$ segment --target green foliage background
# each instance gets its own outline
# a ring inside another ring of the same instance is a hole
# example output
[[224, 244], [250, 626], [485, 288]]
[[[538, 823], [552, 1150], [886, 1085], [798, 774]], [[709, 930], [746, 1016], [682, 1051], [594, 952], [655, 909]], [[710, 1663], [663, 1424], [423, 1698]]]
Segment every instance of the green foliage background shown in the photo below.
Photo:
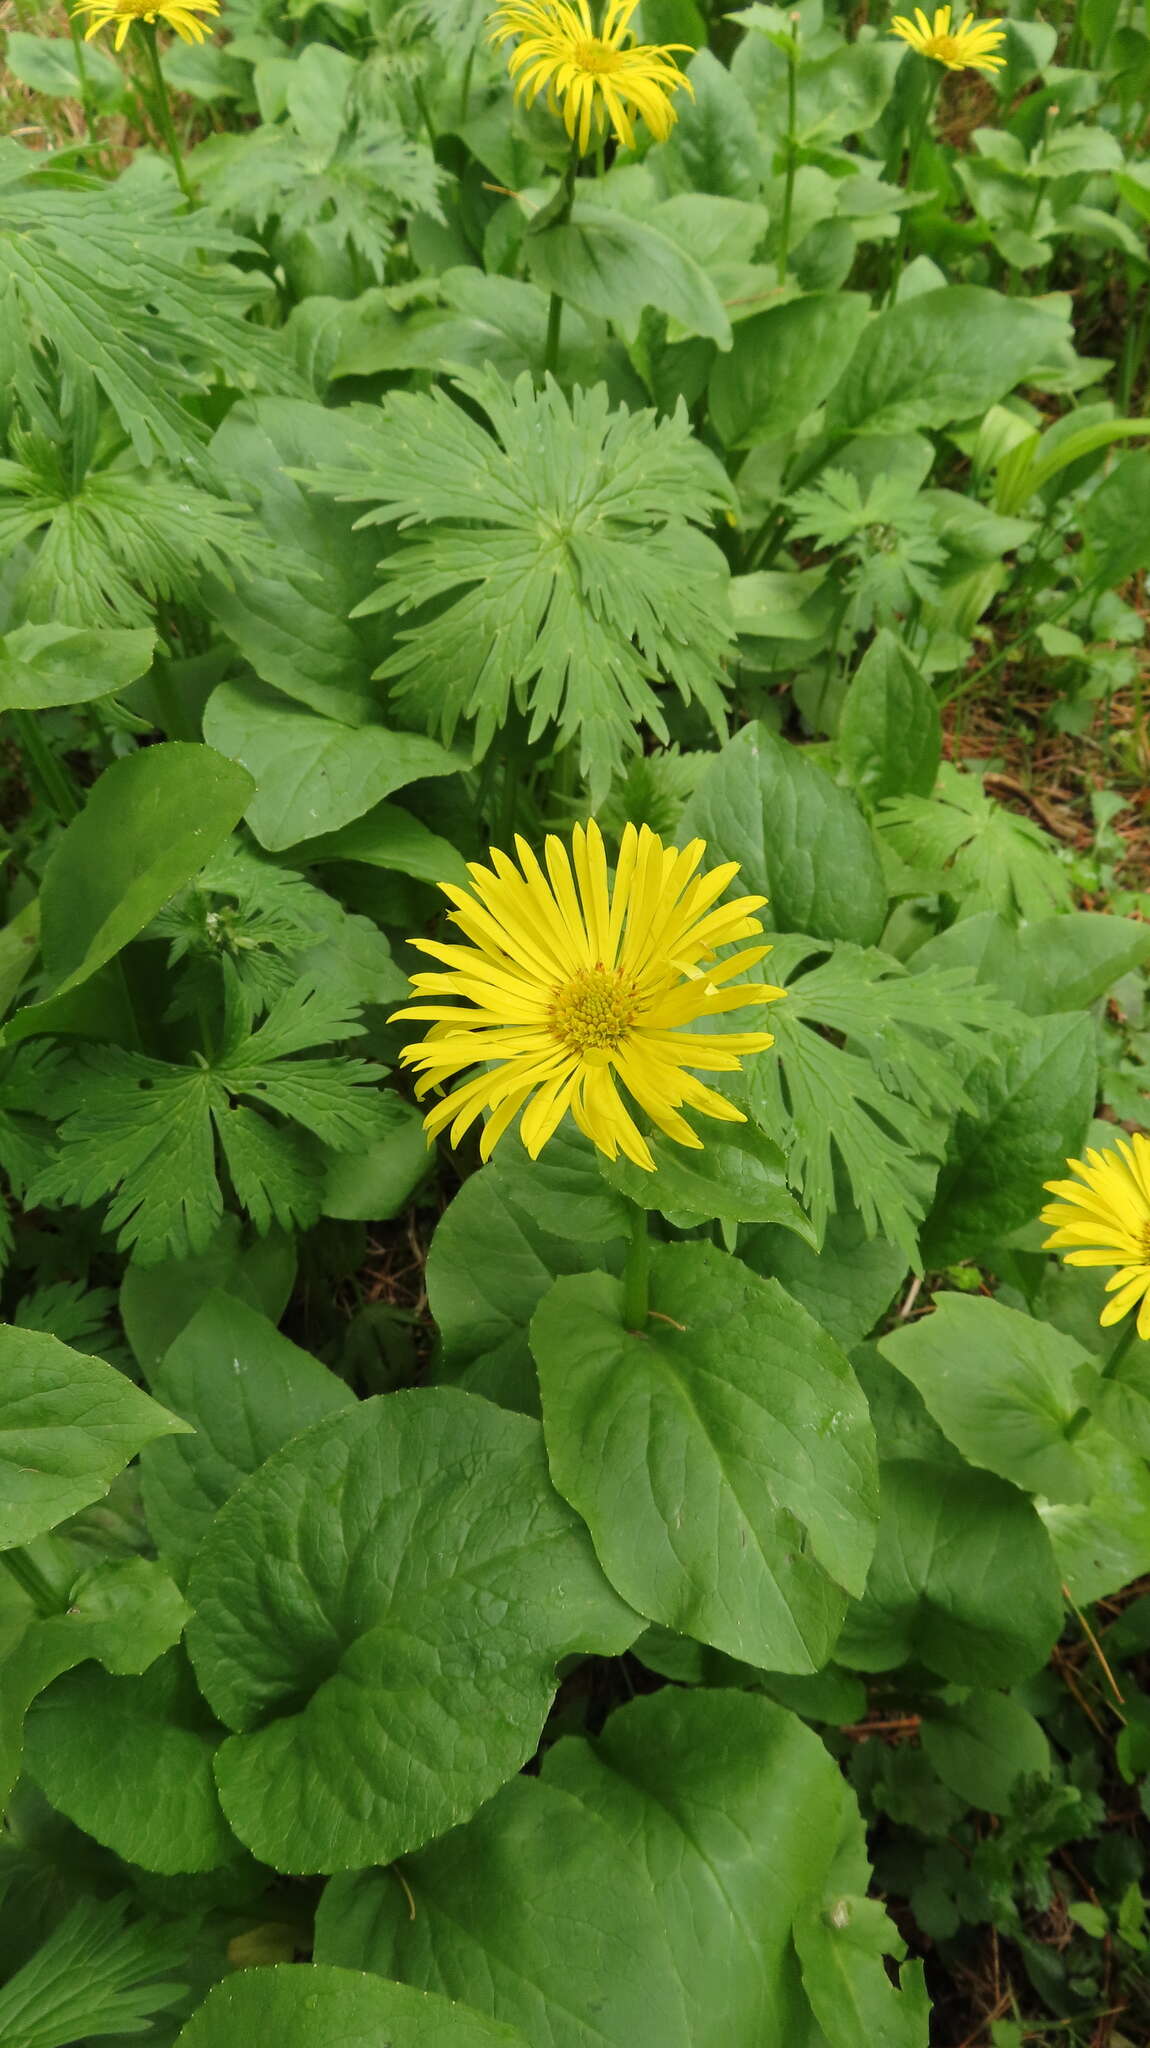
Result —
[[[160, 42], [192, 202], [165, 152], [138, 24], [119, 58], [42, 9], [10, 9], [0, 183], [0, 707], [6, 744], [0, 942], [0, 1779], [0, 2045], [327, 2048], [926, 2048], [927, 2042], [1129, 2048], [1150, 2030], [1145, 1893], [1150, 1677], [1150, 1346], [1099, 1326], [1103, 1280], [1042, 1253], [1042, 1185], [1071, 1156], [1145, 1123], [1150, 890], [1121, 837], [1147, 777], [1142, 572], [1150, 561], [1148, 20], [1117, 0], [1007, 5], [1000, 75], [949, 74], [920, 142], [928, 64], [862, 10], [643, 0], [636, 30], [689, 48], [672, 136], [584, 160], [565, 211], [562, 125], [517, 107], [474, 0], [229, 0], [207, 43]], [[389, 1018], [467, 860], [589, 817], [706, 845], [769, 901], [776, 1047], [722, 1083], [745, 1116], [692, 1153], [656, 1140], [654, 1174], [603, 1159], [568, 1125], [533, 1164], [516, 1141], [428, 1152]], [[1018, 705], [1080, 777], [1082, 830], [1054, 836], [965, 727], [1010, 740]], [[637, 1207], [650, 1213], [652, 1317], [630, 1328], [621, 1283]]]

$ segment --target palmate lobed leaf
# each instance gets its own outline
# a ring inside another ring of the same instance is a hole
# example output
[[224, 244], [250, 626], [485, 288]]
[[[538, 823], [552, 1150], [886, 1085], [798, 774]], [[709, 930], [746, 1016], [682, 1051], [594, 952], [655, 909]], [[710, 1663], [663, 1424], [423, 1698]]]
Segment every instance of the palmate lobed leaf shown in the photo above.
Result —
[[917, 1264], [916, 1230], [929, 1204], [953, 1116], [968, 1105], [963, 1076], [993, 1045], [1010, 1020], [1009, 1009], [962, 970], [938, 970], [912, 976], [890, 955], [841, 942], [834, 945], [789, 934], [776, 940], [770, 959], [771, 979], [788, 987], [787, 1001], [773, 1005], [769, 1014], [776, 1045], [751, 1063], [737, 1092], [755, 1119], [784, 1143], [793, 1177], [819, 1234], [836, 1205], [836, 1163], [840, 1164], [868, 1233], [885, 1236]]
[[910, 865], [945, 869], [954, 893], [973, 911], [992, 909], [1013, 920], [1041, 918], [1070, 906], [1071, 890], [1069, 873], [1059, 862], [1047, 834], [1029, 819], [1014, 814], [985, 794], [978, 779], [946, 763], [941, 767], [937, 797], [904, 796], [883, 804], [876, 820], [877, 829], [896, 854]]
[[443, 178], [426, 144], [410, 140], [398, 126], [380, 122], [359, 133], [330, 134], [318, 142], [267, 124], [247, 134], [216, 138], [199, 154], [196, 168], [215, 210], [262, 233], [274, 222], [283, 238], [316, 226], [361, 257], [380, 280], [400, 221], [415, 212], [442, 219], [438, 194]]
[[186, 1970], [187, 1942], [152, 1919], [126, 1923], [130, 1894], [109, 1900], [86, 1898], [74, 1905], [49, 1936], [0, 1991], [0, 2036], [20, 2048], [70, 2048], [73, 2043], [116, 2033], [148, 2033], [151, 2015], [175, 2003], [186, 1987], [182, 1982], [165, 1981], [165, 1973]]
[[485, 752], [514, 702], [528, 714], [533, 739], [553, 724], [560, 744], [579, 741], [582, 768], [601, 797], [642, 719], [666, 736], [653, 684], [664, 674], [718, 722], [722, 660], [733, 636], [725, 604], [726, 564], [699, 528], [722, 498], [710, 459], [692, 439], [685, 412], [665, 419], [610, 409], [606, 387], [576, 391], [570, 404], [552, 381], [539, 393], [524, 376], [510, 389], [491, 371], [459, 375], [461, 390], [489, 417], [490, 433], [448, 393], [390, 395], [377, 421], [365, 420], [357, 451], [363, 468], [314, 471], [304, 480], [343, 499], [377, 502], [361, 523], [429, 529], [382, 564], [388, 582], [360, 610], [436, 611], [399, 633], [399, 646], [378, 673], [394, 682], [396, 696], [449, 739], [462, 720], [474, 724], [476, 753]]
[[[237, 1011], [232, 1036], [215, 1061], [180, 1067], [114, 1046], [88, 1046], [49, 1083], [45, 1099], [62, 1119], [58, 1156], [35, 1180], [35, 1201], [95, 1203], [110, 1197], [106, 1223], [144, 1263], [203, 1251], [220, 1221], [224, 1209], [216, 1150], [219, 1141], [237, 1197], [259, 1230], [315, 1222], [322, 1198], [326, 1164], [316, 1144], [356, 1150], [387, 1134], [387, 1120], [375, 1087], [381, 1069], [357, 1058], [296, 1059], [294, 1055], [359, 1033], [358, 1008], [338, 986], [330, 995], [303, 981], [280, 995], [257, 1030], [248, 1037], [245, 1010]], [[267, 1109], [287, 1119], [286, 1124], [268, 1120]]]
[[274, 336], [243, 318], [264, 285], [221, 262], [199, 268], [196, 257], [226, 258], [241, 246], [237, 238], [201, 213], [189, 222], [178, 193], [125, 192], [103, 185], [93, 191], [54, 190], [42, 177], [6, 185], [0, 210], [0, 351], [11, 383], [33, 419], [49, 428], [52, 367], [43, 349], [47, 343], [64, 372], [95, 378], [142, 461], [193, 455], [209, 433], [183, 402], [220, 371], [244, 388], [257, 381], [265, 391], [298, 389], [298, 376]]
[[275, 560], [271, 549], [240, 508], [193, 486], [150, 473], [115, 470], [90, 472], [77, 487], [60, 473], [51, 450], [28, 435], [22, 462], [0, 461], [0, 547], [11, 548], [39, 534], [38, 551], [22, 583], [21, 596], [29, 618], [82, 627], [145, 627], [151, 625], [156, 601], [167, 597], [194, 604], [203, 575], [214, 575], [230, 587], [234, 572], [269, 567]]

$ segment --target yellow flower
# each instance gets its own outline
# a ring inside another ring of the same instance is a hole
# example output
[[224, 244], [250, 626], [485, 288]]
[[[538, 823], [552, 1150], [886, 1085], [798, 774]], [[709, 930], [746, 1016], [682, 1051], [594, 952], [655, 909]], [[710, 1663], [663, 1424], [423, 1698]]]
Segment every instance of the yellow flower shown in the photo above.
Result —
[[138, 20], [153, 24], [158, 20], [173, 28], [183, 41], [189, 43], [205, 41], [211, 30], [197, 18], [199, 14], [218, 15], [220, 0], [181, 0], [79, 0], [72, 10], [73, 18], [87, 14], [93, 17], [85, 32], [85, 40], [89, 40], [105, 26], [116, 23], [114, 47], [117, 52], [121, 49], [132, 23]]
[[517, 97], [529, 104], [546, 88], [552, 112], [561, 110], [567, 131], [585, 154], [594, 133], [601, 137], [606, 121], [624, 147], [634, 148], [633, 113], [642, 116], [656, 141], [665, 141], [677, 117], [669, 96], [682, 86], [693, 94], [693, 88], [674, 62], [673, 51], [690, 49], [690, 45], [624, 45], [638, 0], [608, 0], [600, 31], [595, 29], [587, 0], [501, 0], [492, 17], [491, 41], [497, 45], [519, 37], [508, 61]]
[[726, 1099], [686, 1070], [738, 1071], [742, 1058], [772, 1045], [769, 1033], [695, 1033], [682, 1027], [721, 1013], [774, 1000], [785, 992], [767, 985], [721, 986], [765, 957], [770, 946], [752, 945], [713, 965], [715, 949], [763, 930], [754, 914], [766, 899], [750, 895], [717, 905], [739, 868], [733, 862], [696, 877], [706, 845], [699, 839], [680, 852], [646, 828], [625, 828], [612, 886], [600, 829], [594, 823], [574, 829], [571, 855], [556, 836], [545, 842], [546, 874], [524, 840], [515, 840], [519, 864], [492, 848], [490, 868], [470, 863], [474, 892], [442, 884], [467, 945], [412, 941], [448, 970], [417, 975], [412, 983], [421, 1001], [395, 1014], [431, 1023], [425, 1039], [405, 1047], [401, 1059], [420, 1073], [420, 1097], [475, 1065], [483, 1069], [436, 1105], [424, 1119], [430, 1139], [449, 1125], [455, 1144], [485, 1109], [491, 1111], [479, 1147], [485, 1160], [521, 1110], [522, 1143], [535, 1158], [567, 1112], [601, 1151], [653, 1170], [652, 1155], [619, 1092], [617, 1081], [666, 1136], [698, 1150], [702, 1142], [678, 1111], [683, 1106], [726, 1121], [746, 1121]]
[[1112, 1325], [1138, 1306], [1137, 1335], [1150, 1341], [1150, 1138], [1140, 1133], [1104, 1152], [1088, 1151], [1086, 1163], [1071, 1158], [1067, 1163], [1079, 1179], [1046, 1183], [1047, 1190], [1063, 1199], [1042, 1209], [1040, 1220], [1055, 1227], [1043, 1249], [1057, 1249], [1069, 1266], [1113, 1266], [1117, 1268], [1105, 1288], [1116, 1297], [1105, 1306], [1100, 1318], [1102, 1326]]
[[994, 53], [1005, 37], [997, 19], [980, 23], [964, 16], [956, 28], [951, 29], [952, 7], [944, 6], [935, 10], [933, 26], [921, 8], [916, 8], [914, 22], [905, 16], [893, 17], [890, 30], [905, 39], [921, 55], [932, 58], [954, 71], [970, 68], [991, 72], [1004, 66], [1006, 59]]

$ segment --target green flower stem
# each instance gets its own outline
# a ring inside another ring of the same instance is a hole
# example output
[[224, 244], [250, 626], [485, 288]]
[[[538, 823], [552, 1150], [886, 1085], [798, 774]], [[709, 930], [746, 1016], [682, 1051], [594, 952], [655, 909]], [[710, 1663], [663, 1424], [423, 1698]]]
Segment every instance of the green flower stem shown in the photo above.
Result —
[[89, 142], [95, 144], [97, 140], [95, 106], [90, 77], [87, 69], [84, 39], [76, 16], [69, 12], [69, 25], [73, 46], [82, 109], [85, 123], [86, 137]]
[[791, 37], [787, 49], [787, 89], [788, 111], [786, 146], [787, 151], [778, 263], [778, 280], [780, 285], [785, 283], [789, 256], [797, 151], [796, 128], [797, 78], [800, 16], [794, 11], [791, 15]]
[[[553, 292], [550, 296], [543, 368], [543, 376], [556, 374], [560, 339], [563, 301], [558, 293]], [[575, 182], [579, 161], [578, 145], [574, 141], [564, 173], [560, 206], [549, 227], [560, 227], [568, 222], [573, 206]]]
[[152, 23], [141, 21], [140, 27], [143, 37], [152, 89], [153, 110], [170, 157], [182, 193], [189, 204], [194, 204], [195, 196], [187, 175], [172, 116], [169, 93], [160, 60], [156, 26]]
[[0, 1551], [0, 1559], [11, 1577], [33, 1602], [41, 1616], [61, 1614], [67, 1606], [67, 1595], [54, 1586], [40, 1567], [22, 1548], [13, 1548]]
[[647, 1212], [637, 1204], [631, 1203], [631, 1234], [623, 1276], [623, 1322], [627, 1331], [640, 1332], [645, 1326], [649, 1312], [649, 1242]]
[[[932, 60], [926, 59], [929, 68], [919, 97], [916, 111], [908, 125], [908, 146], [905, 188], [908, 195], [913, 191], [920, 156], [928, 131], [938, 89], [939, 75]], [[888, 307], [895, 302], [902, 271], [908, 234], [908, 215], [904, 210], [900, 215], [899, 228], [893, 251], [887, 298]]]
[[81, 809], [80, 800], [67, 773], [48, 745], [40, 728], [36, 714], [26, 710], [14, 710], [12, 715], [18, 736], [21, 753], [31, 782], [42, 799], [63, 823], [67, 824]]

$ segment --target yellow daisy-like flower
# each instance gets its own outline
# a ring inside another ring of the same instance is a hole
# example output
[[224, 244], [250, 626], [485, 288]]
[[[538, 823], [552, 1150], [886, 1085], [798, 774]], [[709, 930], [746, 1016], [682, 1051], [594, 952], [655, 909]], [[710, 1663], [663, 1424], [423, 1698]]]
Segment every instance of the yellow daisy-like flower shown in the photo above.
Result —
[[420, 1074], [420, 1097], [474, 1066], [484, 1069], [437, 1104], [424, 1119], [429, 1138], [449, 1126], [455, 1144], [484, 1110], [490, 1112], [479, 1147], [485, 1160], [521, 1110], [521, 1140], [535, 1158], [569, 1110], [581, 1130], [612, 1160], [619, 1151], [648, 1171], [655, 1162], [616, 1084], [673, 1140], [699, 1150], [702, 1142], [679, 1112], [683, 1106], [726, 1121], [744, 1122], [743, 1114], [688, 1070], [738, 1071], [742, 1059], [774, 1043], [767, 1032], [697, 1034], [684, 1026], [785, 994], [768, 984], [724, 986], [771, 951], [767, 944], [744, 948], [713, 965], [717, 948], [761, 932], [759, 895], [717, 904], [739, 867], [733, 862], [697, 876], [706, 844], [697, 839], [681, 852], [645, 828], [625, 827], [612, 884], [601, 833], [594, 822], [574, 829], [571, 854], [556, 836], [545, 842], [545, 872], [530, 847], [517, 837], [518, 864], [492, 848], [490, 868], [469, 863], [474, 892], [442, 883], [467, 945], [412, 941], [447, 969], [414, 977], [419, 1002], [395, 1014], [431, 1024], [425, 1039], [406, 1047], [400, 1058]]
[[1062, 1198], [1041, 1210], [1041, 1220], [1055, 1228], [1043, 1248], [1057, 1250], [1069, 1266], [1113, 1266], [1117, 1269], [1105, 1285], [1115, 1298], [1101, 1312], [1101, 1326], [1112, 1325], [1138, 1307], [1137, 1335], [1150, 1341], [1150, 1138], [1140, 1133], [1105, 1152], [1088, 1151], [1085, 1163], [1072, 1158], [1067, 1163], [1079, 1179], [1045, 1183], [1048, 1192]]
[[638, 0], [609, 0], [600, 30], [596, 31], [587, 0], [503, 0], [493, 13], [490, 40], [497, 45], [519, 38], [508, 60], [517, 98], [529, 104], [545, 89], [553, 112], [561, 110], [567, 132], [585, 154], [594, 132], [599, 137], [607, 122], [622, 145], [634, 148], [633, 115], [640, 115], [657, 141], [665, 141], [677, 117], [669, 97], [682, 86], [693, 95], [693, 88], [675, 63], [673, 52], [690, 49], [689, 45], [625, 45]]
[[119, 52], [134, 21], [153, 24], [159, 21], [174, 29], [183, 41], [190, 43], [206, 41], [211, 31], [198, 17], [201, 13], [214, 16], [219, 14], [219, 0], [160, 0], [80, 0], [71, 10], [74, 17], [92, 16], [83, 38], [88, 41], [103, 28], [115, 23], [114, 49]]
[[951, 28], [952, 8], [948, 5], [936, 9], [932, 25], [922, 8], [916, 8], [914, 22], [905, 16], [893, 17], [890, 31], [904, 39], [921, 55], [932, 58], [955, 72], [969, 68], [991, 72], [1004, 66], [1006, 60], [995, 52], [1004, 39], [1004, 33], [997, 19], [981, 23], [964, 16], [955, 28]]

